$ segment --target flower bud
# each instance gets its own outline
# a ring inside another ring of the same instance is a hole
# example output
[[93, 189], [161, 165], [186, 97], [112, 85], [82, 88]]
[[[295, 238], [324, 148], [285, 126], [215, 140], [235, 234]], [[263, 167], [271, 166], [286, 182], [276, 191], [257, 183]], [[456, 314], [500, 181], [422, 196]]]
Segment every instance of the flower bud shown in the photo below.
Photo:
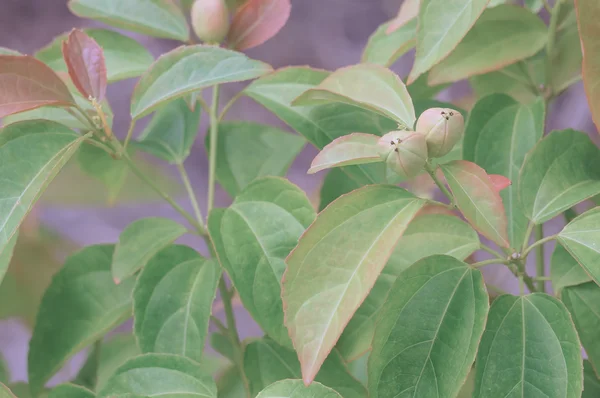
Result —
[[230, 25], [229, 15], [227, 6], [224, 0], [196, 0], [193, 5], [191, 11], [191, 20], [193, 29], [198, 38], [207, 43], [220, 43], [224, 40], [228, 33]]
[[462, 137], [464, 130], [464, 120], [462, 115], [455, 110], [443, 108], [431, 108], [422, 113], [417, 121], [416, 128], [417, 132], [424, 135], [426, 139], [429, 156], [433, 158], [441, 157], [449, 153]]
[[408, 179], [413, 177], [423, 170], [427, 159], [427, 144], [424, 136], [415, 132], [403, 130], [405, 131], [393, 131], [388, 133], [379, 139], [378, 144], [380, 148], [380, 156], [386, 162], [387, 166], [397, 174], [405, 179]]

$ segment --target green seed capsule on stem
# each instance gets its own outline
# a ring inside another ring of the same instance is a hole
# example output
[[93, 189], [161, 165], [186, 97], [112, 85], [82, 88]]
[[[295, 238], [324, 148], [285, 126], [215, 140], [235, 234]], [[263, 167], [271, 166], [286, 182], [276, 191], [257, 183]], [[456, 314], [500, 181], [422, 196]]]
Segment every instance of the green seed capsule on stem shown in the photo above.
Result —
[[433, 158], [441, 157], [449, 153], [452, 149], [460, 140], [464, 132], [464, 120], [462, 115], [456, 110], [444, 108], [431, 108], [422, 113], [417, 122], [416, 131], [425, 136], [429, 156]]
[[191, 21], [193, 29], [198, 38], [207, 43], [216, 44], [220, 43], [224, 40], [228, 33], [230, 25], [230, 20], [227, 6], [224, 0], [196, 0], [193, 5], [191, 11]]
[[404, 131], [392, 131], [381, 137], [378, 142], [380, 149], [380, 156], [393, 171], [404, 179], [412, 178], [421, 172], [425, 166], [428, 155], [426, 141], [424, 136], [415, 132], [403, 130]]

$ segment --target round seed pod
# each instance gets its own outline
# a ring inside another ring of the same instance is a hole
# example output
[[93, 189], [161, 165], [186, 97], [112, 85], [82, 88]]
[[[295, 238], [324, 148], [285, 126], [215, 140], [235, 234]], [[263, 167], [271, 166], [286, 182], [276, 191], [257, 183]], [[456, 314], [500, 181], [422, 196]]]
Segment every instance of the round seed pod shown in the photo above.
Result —
[[380, 149], [380, 156], [386, 163], [389, 169], [393, 170], [397, 174], [404, 179], [412, 178], [422, 171], [425, 165], [428, 156], [427, 151], [427, 144], [424, 136], [415, 132], [403, 130], [404, 131], [392, 131], [381, 137], [378, 142]]
[[224, 40], [228, 33], [230, 25], [229, 15], [227, 6], [224, 0], [196, 0], [191, 9], [191, 23], [196, 36], [204, 42], [214, 44], [220, 43]]
[[464, 120], [462, 115], [456, 110], [444, 108], [430, 108], [421, 114], [416, 125], [416, 132], [424, 135], [426, 139], [429, 156], [433, 158], [442, 157], [451, 151], [461, 138], [464, 132]]

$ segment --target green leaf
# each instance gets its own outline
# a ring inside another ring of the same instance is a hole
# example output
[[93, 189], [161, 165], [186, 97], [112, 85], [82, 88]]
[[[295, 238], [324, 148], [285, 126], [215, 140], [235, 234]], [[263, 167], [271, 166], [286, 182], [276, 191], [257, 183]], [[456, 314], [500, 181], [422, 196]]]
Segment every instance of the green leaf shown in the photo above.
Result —
[[352, 165], [381, 162], [384, 160], [380, 155], [381, 150], [378, 142], [380, 137], [372, 134], [354, 133], [345, 136], [339, 137], [323, 148], [321, 152], [313, 159], [308, 174], [312, 174], [330, 168]]
[[[108, 83], [111, 83], [122, 80], [139, 76], [148, 69], [154, 60], [153, 56], [139, 43], [133, 39], [113, 31], [102, 29], [85, 29], [84, 32], [98, 43], [103, 49], [106, 63]], [[64, 34], [57, 37], [49, 44], [35, 53], [35, 57], [45, 63], [53, 69], [57, 71], [67, 71], [61, 49], [62, 43], [68, 35]]]
[[122, 159], [115, 159], [103, 149], [90, 144], [83, 144], [76, 156], [77, 160], [82, 171], [101, 182], [105, 187], [107, 191], [107, 200], [109, 205], [115, 202], [125, 182], [129, 170], [127, 165]]
[[[278, 70], [253, 82], [243, 92], [271, 111], [292, 128], [300, 133], [311, 143], [320, 150], [336, 138], [355, 132], [381, 135], [395, 129], [398, 125], [388, 118], [367, 110], [339, 102], [307, 106], [291, 106], [292, 101], [304, 92], [319, 85], [328, 76], [330, 72], [303, 67], [291, 67]], [[345, 167], [344, 170], [357, 182], [363, 184], [386, 182], [385, 177], [385, 164], [377, 164]]]
[[189, 29], [185, 17], [177, 5], [171, 0], [130, 0], [126, 1], [118, 0], [70, 0], [68, 6], [71, 12], [80, 17], [96, 20], [118, 28], [157, 37], [185, 41], [189, 39]]
[[218, 398], [242, 398], [247, 396], [246, 388], [242, 379], [239, 373], [238, 367], [232, 364], [217, 380]]
[[584, 390], [581, 398], [595, 398], [600, 396], [600, 381], [594, 371], [589, 361], [584, 360], [583, 364], [584, 368]]
[[518, 195], [519, 173], [527, 154], [541, 138], [544, 130], [545, 112], [543, 99], [539, 99], [530, 105], [520, 105], [504, 94], [494, 94], [477, 102], [472, 110], [471, 115], [466, 127], [463, 149], [463, 159], [476, 163], [490, 174], [497, 174], [507, 177], [513, 184], [500, 193], [505, 208], [508, 224], [508, 236], [511, 247], [518, 247], [524, 241], [528, 223], [528, 219], [521, 206]]
[[23, 54], [15, 50], [10, 49], [5, 47], [0, 47], [0, 55], [23, 55]]
[[294, 185], [283, 179], [274, 177], [265, 177], [250, 184], [237, 196], [230, 208], [214, 210], [209, 216], [208, 225], [209, 232], [220, 263], [227, 272], [243, 303], [254, 319], [269, 336], [282, 345], [291, 346], [287, 331], [283, 324], [284, 313], [281, 298], [281, 278], [286, 267], [284, 260], [296, 245], [300, 236], [315, 218], [315, 212], [304, 192]]
[[0, 352], [0, 383], [7, 383], [10, 381], [11, 377], [10, 370], [7, 363], [6, 362], [4, 357]]
[[476, 164], [466, 161], [458, 160], [440, 166], [452, 192], [458, 208], [473, 227], [486, 237], [502, 247], [509, 247], [507, 228], [507, 221], [504, 207], [501, 197], [493, 185], [487, 173]]
[[99, 355], [98, 369], [97, 374], [97, 381], [95, 390], [98, 391], [103, 388], [110, 377], [114, 374], [116, 370], [128, 360], [141, 354], [141, 352], [137, 344], [136, 337], [132, 334], [117, 334], [109, 340], [102, 343]]
[[519, 181], [519, 191], [522, 205], [526, 215], [537, 224], [545, 222], [578, 203], [600, 193], [600, 151], [586, 134], [572, 130], [553, 131], [537, 144], [527, 157], [521, 171]]
[[187, 232], [186, 228], [180, 224], [170, 219], [157, 217], [151, 217], [138, 220], [127, 226], [120, 235], [118, 244], [116, 246], [112, 264], [112, 273], [116, 283], [119, 283], [126, 278], [145, 266], [148, 262], [155, 254], [168, 245]]
[[[269, 385], [280, 380], [301, 378], [300, 364], [296, 353], [292, 350], [281, 346], [267, 338], [255, 340], [246, 345], [244, 357], [244, 369], [249, 381], [252, 396], [254, 396]], [[314, 381], [334, 389], [347, 398], [364, 398], [367, 394], [366, 388], [351, 375], [339, 353], [333, 351], [327, 358]]]
[[169, 353], [187, 357], [198, 362], [201, 360], [217, 285], [221, 275], [220, 269], [215, 261], [204, 259], [192, 249], [186, 246], [174, 245], [162, 250], [151, 259], [141, 272], [133, 292], [134, 308], [134, 330], [142, 352]]
[[456, 397], [471, 368], [484, 327], [489, 307], [489, 300], [480, 270], [473, 269], [463, 262], [449, 256], [437, 255], [422, 260], [411, 266], [397, 278], [381, 311], [373, 340], [373, 346], [368, 365], [369, 381], [369, 396], [375, 398], [396, 397], [402, 395], [418, 397]]
[[110, 274], [110, 268], [113, 251], [113, 245], [99, 245], [88, 247], [68, 258], [64, 266], [54, 277], [41, 302], [30, 345], [28, 360], [29, 379], [34, 396], [40, 391], [47, 380], [58, 371], [69, 358], [101, 337], [131, 315], [131, 296], [134, 280], [130, 279], [119, 285], [115, 285]]
[[551, 257], [550, 274], [553, 290], [558, 294], [560, 294], [561, 290], [566, 287], [578, 285], [591, 281], [592, 279], [567, 250], [562, 245], [557, 244]]
[[361, 62], [381, 65], [387, 67], [391, 66], [397, 59], [410, 50], [416, 45], [415, 34], [417, 23], [416, 18], [409, 21], [396, 30], [391, 33], [387, 33], [387, 29], [393, 21], [390, 21], [380, 26], [370, 37], [362, 55]]
[[[240, 121], [238, 122], [223, 122], [219, 124], [217, 154], [217, 163], [216, 176], [218, 181], [229, 194], [234, 197], [254, 180], [267, 176], [285, 176], [293, 161], [305, 145], [305, 141], [302, 137], [288, 133], [275, 127], [257, 123]], [[210, 135], [206, 134], [206, 149], [210, 146]]]
[[96, 395], [91, 391], [83, 387], [72, 384], [63, 384], [53, 388], [48, 395], [48, 398], [95, 398]]
[[146, 354], [131, 359], [121, 366], [108, 381], [103, 389], [98, 394], [98, 398], [107, 398], [129, 393], [167, 398], [186, 398], [203, 397], [210, 398], [218, 396], [216, 386], [210, 375], [205, 374], [198, 363], [188, 358], [169, 354]]
[[11, 261], [16, 243], [18, 238], [18, 230], [9, 240], [6, 244], [0, 247], [0, 282], [2, 281], [7, 271]]
[[6, 128], [0, 131], [1, 140], [5, 142], [0, 147], [0, 175], [2, 179], [0, 183], [0, 253], [4, 253], [17, 231], [19, 226], [34, 204], [39, 198], [47, 186], [77, 149], [84, 138], [76, 134], [67, 128], [55, 123], [48, 122], [40, 125], [40, 130], [11, 135], [12, 139], [7, 142], [4, 135]]
[[256, 398], [342, 398], [342, 396], [334, 390], [324, 386], [317, 382], [312, 382], [309, 386], [305, 386], [301, 380], [282, 380], [270, 385], [258, 394]]
[[554, 50], [551, 55], [551, 59], [550, 78], [553, 91], [556, 94], [560, 93], [574, 83], [581, 79], [582, 65], [582, 51], [577, 24], [576, 12], [574, 2], [568, 1], [563, 1], [560, 6], [557, 24], [557, 29]]
[[578, 0], [575, 4], [583, 57], [583, 66], [582, 71], [584, 86], [593, 120], [597, 128], [600, 129], [600, 87], [599, 83], [600, 79], [600, 57], [597, 51], [600, 41], [600, 36], [598, 33], [598, 25], [596, 16], [600, 14], [600, 3], [594, 0]]
[[536, 15], [524, 8], [510, 5], [500, 5], [484, 11], [473, 27], [447, 58], [432, 68], [429, 74], [429, 84], [435, 84], [448, 83], [464, 79], [471, 76], [481, 74], [500, 69], [523, 59], [533, 56], [545, 46], [547, 38], [547, 28], [543, 21]]
[[210, 345], [213, 349], [224, 357], [228, 359], [232, 362], [235, 360], [234, 348], [229, 337], [221, 332], [215, 332], [210, 335]]
[[304, 381], [308, 383], [313, 380], [323, 362], [339, 338], [344, 328], [371, 290], [389, 257], [394, 246], [424, 202], [402, 189], [394, 186], [373, 185], [362, 188], [340, 198], [320, 213], [316, 220], [302, 236], [297, 246], [287, 259], [287, 269], [284, 277], [282, 295], [286, 315], [285, 322], [299, 357]]
[[463, 260], [479, 248], [480, 244], [477, 233], [468, 224], [456, 217], [442, 214], [423, 214], [415, 217], [406, 230], [396, 245], [386, 265], [370, 293], [354, 315], [344, 330], [336, 346], [347, 361], [355, 359], [365, 352], [370, 349], [378, 315], [395, 280], [403, 271], [416, 262], [426, 257], [437, 254], [445, 254]]
[[417, 32], [417, 41], [415, 62], [408, 79], [409, 84], [449, 55], [469, 31], [486, 7], [490, 0], [458, 0], [448, 4], [447, 0], [422, 0], [419, 10]]
[[83, 387], [87, 389], [94, 390], [97, 383], [97, 377], [99, 361], [100, 350], [102, 343], [102, 339], [100, 339], [88, 350], [88, 354], [85, 362], [75, 377], [71, 382], [76, 385]]
[[160, 104], [186, 95], [198, 90], [218, 84], [243, 81], [256, 78], [269, 72], [273, 69], [265, 63], [251, 59], [241, 53], [214, 46], [192, 45], [194, 46], [182, 46], [161, 56], [140, 79], [132, 95], [131, 114], [134, 119], [141, 118], [156, 109]]
[[328, 205], [341, 196], [361, 187], [363, 185], [358, 183], [347, 174], [344, 169], [335, 168], [330, 170], [325, 177], [322, 185], [320, 191], [319, 212], [325, 209]]
[[508, 396], [526, 398], [534, 396], [545, 396], [551, 398], [571, 398], [580, 397], [583, 383], [582, 360], [579, 341], [569, 313], [565, 307], [558, 299], [542, 293], [536, 293], [519, 297], [504, 295], [494, 300], [490, 309], [486, 328], [480, 346], [476, 362], [476, 384], [474, 398], [488, 397], [493, 398]]
[[561, 297], [562, 301], [569, 311], [571, 315], [580, 339], [588, 358], [596, 372], [600, 369], [600, 342], [598, 339], [598, 331], [600, 327], [600, 288], [595, 282], [589, 282], [580, 285], [565, 287], [562, 291]]
[[412, 100], [404, 84], [397, 75], [388, 69], [377, 65], [360, 64], [336, 70], [321, 82], [317, 87], [309, 89], [293, 101], [292, 105], [297, 106], [316, 105], [331, 102], [340, 102], [359, 107], [381, 114], [411, 129], [416, 121]]
[[184, 160], [188, 157], [193, 144], [199, 131], [200, 123], [201, 107], [197, 106], [194, 111], [190, 110], [184, 99], [178, 99], [160, 106], [151, 121], [142, 133], [134, 145], [144, 151], [173, 164], [183, 164]]
[[4, 384], [0, 383], [0, 398], [17, 398]]

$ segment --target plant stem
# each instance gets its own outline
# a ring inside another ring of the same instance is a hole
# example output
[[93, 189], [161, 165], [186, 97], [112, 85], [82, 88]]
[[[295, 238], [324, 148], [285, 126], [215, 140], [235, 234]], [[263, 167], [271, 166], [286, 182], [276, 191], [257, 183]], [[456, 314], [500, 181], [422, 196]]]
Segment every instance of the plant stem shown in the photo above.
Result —
[[497, 258], [501, 258], [504, 256], [499, 252], [482, 243], [480, 246], [480, 249], [485, 251], [497, 257]]
[[137, 120], [133, 119], [130, 124], [130, 126], [127, 132], [127, 134], [124, 143], [123, 148], [124, 152], [127, 148], [132, 136], [134, 128], [135, 128], [136, 121]]
[[236, 95], [232, 97], [224, 107], [219, 116], [219, 121], [221, 121], [228, 112], [235, 102], [243, 95], [243, 91], [239, 91]]
[[[536, 248], [536, 277], [545, 277], [545, 265], [544, 250], [543, 245], [539, 244]], [[536, 241], [540, 241], [544, 238], [543, 231], [543, 224], [539, 224], [534, 228], [535, 237]], [[545, 293], [545, 282], [542, 280], [538, 280], [537, 285], [538, 290]]]
[[521, 248], [521, 251], [524, 251], [527, 246], [528, 246], [533, 229], [535, 225], [533, 222], [529, 222], [525, 233], [525, 237]]
[[548, 4], [548, 0], [542, 0], [543, 2], [543, 4], [546, 10], [550, 13], [552, 13], [552, 9], [549, 3]]
[[549, 277], [545, 276], [543, 277], [537, 277], [531, 278], [535, 281], [549, 281], [552, 279]]
[[538, 240], [526, 249], [525, 250], [522, 254], [522, 258], [525, 259], [527, 256], [533, 249], [557, 238], [557, 234], [556, 234]]
[[219, 86], [215, 85], [213, 88], [212, 102], [209, 110], [210, 122], [210, 138], [209, 161], [209, 174], [208, 187], [207, 210], [207, 216], [213, 208], [214, 201], [215, 183], [215, 175], [217, 151], [218, 129], [219, 120], [217, 116], [219, 104]]
[[228, 337], [228, 333], [229, 333], [227, 328], [219, 319], [212, 315], [211, 315], [210, 319], [220, 331]]
[[432, 168], [430, 164], [428, 162], [425, 166], [425, 169], [428, 173], [434, 182], [445, 196], [449, 199], [450, 202], [450, 206], [454, 207], [455, 206], [454, 201], [454, 199], [451, 193], [445, 186], [438, 178], [436, 174], [436, 169]]
[[475, 268], [479, 268], [487, 265], [494, 264], [508, 264], [508, 261], [504, 259], [500, 258], [493, 258], [495, 259], [491, 259], [478, 262], [471, 264], [471, 267]]
[[199, 205], [188, 175], [183, 164], [178, 163], [177, 166], [191, 203], [194, 210], [195, 215], [198, 222], [204, 231], [207, 232], [203, 223], [203, 219]]

